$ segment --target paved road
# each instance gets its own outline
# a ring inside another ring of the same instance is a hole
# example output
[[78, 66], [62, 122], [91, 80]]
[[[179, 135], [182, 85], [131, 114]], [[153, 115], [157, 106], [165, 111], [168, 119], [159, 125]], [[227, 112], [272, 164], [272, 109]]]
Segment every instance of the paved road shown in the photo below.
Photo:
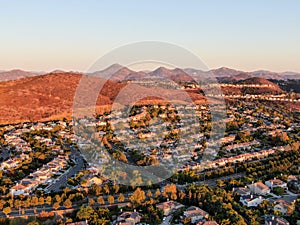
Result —
[[298, 194], [293, 193], [288, 190], [286, 192], [291, 196], [298, 196]]
[[[24, 210], [24, 215], [22, 215], [22, 211], [20, 210], [12, 210], [12, 211], [9, 216], [11, 218], [29, 216], [36, 216], [40, 213], [44, 211], [47, 212], [64, 211], [68, 211], [79, 210], [81, 206], [86, 206], [88, 205], [86, 202], [85, 204], [77, 205], [73, 205], [71, 209], [67, 209], [63, 206], [62, 206], [56, 210], [52, 208], [52, 207], [45, 204], [44, 206], [36, 207], [35, 211], [33, 208], [25, 209]], [[108, 207], [111, 206], [117, 206], [122, 207], [126, 206], [129, 202], [130, 201], [125, 201], [120, 203], [117, 202], [112, 204], [108, 204], [100, 205], [97, 203], [96, 202], [94, 206], [96, 206], [102, 208]], [[0, 218], [5, 218], [6, 216], [1, 210], [0, 213]]]
[[160, 224], [163, 225], [169, 225], [173, 215], [172, 214], [166, 217], [165, 216], [165, 220]]
[[223, 181], [231, 179], [235, 179], [240, 178], [246, 175], [246, 173], [244, 172], [242, 173], [238, 173], [222, 177], [218, 178], [211, 179], [203, 181], [193, 182], [194, 183], [189, 183], [182, 185], [176, 185], [179, 187], [183, 188], [189, 185], [194, 184], [206, 184], [213, 187], [216, 187], [216, 184], [217, 180], [223, 180]]
[[0, 159], [1, 158], [0, 162], [3, 161], [7, 160], [9, 158], [10, 154], [9, 149], [6, 147], [2, 147], [0, 155]]
[[66, 186], [67, 184], [68, 179], [76, 174], [83, 168], [84, 164], [84, 159], [77, 150], [73, 149], [72, 148], [71, 158], [75, 163], [75, 165], [67, 170], [65, 173], [55, 180], [55, 182], [48, 186], [45, 190], [47, 192], [52, 192], [50, 191], [57, 192], [61, 191], [60, 187]]
[[[21, 216], [21, 211], [17, 210], [13, 210], [10, 215], [10, 217], [32, 216], [37, 215], [43, 211], [49, 212], [53, 211], [57, 211], [51, 207], [45, 204], [44, 206], [36, 208], [36, 212], [34, 212], [34, 208], [24, 209], [25, 214]], [[101, 207], [105, 207], [113, 205], [119, 205], [119, 206], [128, 204], [129, 202], [128, 197], [133, 193], [124, 193], [125, 201], [123, 202], [118, 202], [117, 199], [119, 195], [117, 194], [113, 195], [115, 199], [115, 203], [113, 204], [108, 204], [100, 205], [97, 203], [97, 199], [96, 197], [92, 198], [96, 201], [95, 206]], [[200, 184], [208, 184], [214, 186], [216, 185], [216, 181], [219, 179], [224, 180], [241, 177], [245, 175], [245, 173], [238, 173], [240, 174], [235, 174], [224, 177], [209, 180], [198, 182], [195, 183]], [[68, 210], [78, 210], [81, 206], [85, 206], [89, 203], [85, 203], [80, 205], [73, 204], [72, 208]], [[171, 215], [167, 217], [166, 218], [162, 224], [165, 225], [169, 225], [172, 217], [172, 215]], [[6, 217], [4, 213], [0, 211], [0, 219], [2, 216], [2, 218]], [[185, 185], [177, 185], [179, 189], [181, 186], [182, 188], [191, 184], [187, 184]], [[57, 210], [67, 210], [64, 206], [62, 206]], [[102, 197], [105, 199], [107, 203], [107, 199], [108, 195]], [[154, 194], [156, 190], [153, 189], [152, 192]], [[85, 202], [89, 201], [88, 200], [87, 198]]]

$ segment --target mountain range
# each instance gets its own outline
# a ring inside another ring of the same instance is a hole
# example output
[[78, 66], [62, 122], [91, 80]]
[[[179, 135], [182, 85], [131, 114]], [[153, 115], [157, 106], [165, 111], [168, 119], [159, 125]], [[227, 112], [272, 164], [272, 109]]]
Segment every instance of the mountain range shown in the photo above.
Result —
[[[288, 72], [278, 73], [264, 70], [260, 70], [251, 72], [246, 72], [238, 70], [222, 67], [217, 69], [213, 69], [208, 71], [204, 71], [190, 68], [182, 69], [177, 68], [173, 69], [169, 69], [164, 67], [160, 67], [153, 71], [133, 71], [126, 67], [122, 66], [118, 64], [114, 64], [109, 67], [103, 70], [94, 72], [82, 72], [82, 74], [90, 75], [98, 77], [101, 77], [105, 79], [111, 77], [110, 79], [117, 81], [130, 80], [145, 78], [158, 77], [181, 81], [187, 81], [191, 80], [189, 75], [194, 76], [200, 76], [204, 78], [214, 77], [223, 82], [230, 82], [239, 80], [243, 80], [252, 77], [258, 77], [268, 79], [280, 80], [284, 80], [293, 79], [300, 80], [300, 73], [294, 72]], [[24, 71], [17, 69], [19, 70], [0, 71], [0, 82], [3, 81], [15, 80], [23, 78], [36, 76], [45, 74], [49, 74], [45, 72], [38, 72]], [[67, 72], [62, 70], [56, 70], [49, 73], [62, 73]], [[113, 77], [110, 76], [113, 74]]]
[[[142, 104], [154, 104], [166, 102], [163, 98], [157, 96], [155, 93], [162, 93], [167, 99], [171, 99], [182, 102], [186, 101], [185, 97], [177, 90], [169, 89], [166, 87], [151, 87], [143, 86], [131, 83], [129, 89], [126, 81], [130, 80], [160, 78], [172, 80], [176, 82], [185, 82], [189, 83], [194, 80], [188, 74], [198, 75], [209, 78], [213, 72], [219, 79], [225, 82], [241, 84], [240, 83], [272, 84], [271, 88], [237, 88], [225, 87], [221, 90], [227, 94], [240, 94], [283, 93], [288, 90], [288, 85], [281, 85], [284, 81], [274, 80], [270, 81], [260, 77], [269, 74], [268, 76], [284, 78], [300, 78], [300, 74], [292, 73], [279, 74], [275, 73], [259, 72], [247, 73], [226, 68], [222, 68], [207, 72], [199, 70], [189, 69], [169, 69], [161, 67], [149, 72], [136, 72], [120, 65], [115, 64], [104, 70], [87, 74], [83, 74], [76, 72], [65, 72], [57, 70], [50, 73], [44, 74], [16, 70], [0, 72], [0, 77], [2, 81], [0, 83], [0, 124], [15, 123], [26, 121], [38, 121], [54, 119], [71, 118], [74, 102], [75, 95], [82, 78], [88, 78], [88, 82], [84, 88], [89, 91], [93, 89], [93, 85], [100, 82], [104, 84], [102, 89], [95, 101], [97, 114], [109, 110], [121, 90], [125, 92], [123, 99], [119, 100], [119, 104], [123, 105], [127, 102], [133, 102], [145, 93], [150, 97], [144, 98], [137, 103]], [[198, 104], [205, 103], [206, 99], [201, 89], [193, 89], [185, 91], [191, 99]], [[293, 80], [293, 87], [297, 86], [299, 80]], [[85, 95], [83, 101], [89, 101], [89, 96]]]

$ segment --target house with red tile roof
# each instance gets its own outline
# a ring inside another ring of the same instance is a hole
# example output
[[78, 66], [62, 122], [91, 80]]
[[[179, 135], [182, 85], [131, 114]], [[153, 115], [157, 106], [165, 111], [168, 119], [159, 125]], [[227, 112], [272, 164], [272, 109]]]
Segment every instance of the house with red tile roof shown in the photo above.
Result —
[[262, 195], [266, 195], [270, 194], [270, 190], [268, 186], [267, 186], [261, 182], [258, 182], [254, 183], [250, 185], [248, 185], [248, 186], [250, 190], [253, 194]]
[[287, 188], [287, 183], [286, 183], [279, 179], [271, 179], [273, 180], [269, 180], [265, 182], [266, 186], [267, 186], [272, 190], [276, 187], [281, 187], [285, 189]]
[[191, 222], [191, 223], [195, 223], [203, 219], [207, 219], [209, 216], [209, 214], [203, 210], [198, 207], [192, 206], [188, 208], [187, 207], [186, 211], [183, 212], [185, 213], [183, 213], [186, 218], [190, 218]]

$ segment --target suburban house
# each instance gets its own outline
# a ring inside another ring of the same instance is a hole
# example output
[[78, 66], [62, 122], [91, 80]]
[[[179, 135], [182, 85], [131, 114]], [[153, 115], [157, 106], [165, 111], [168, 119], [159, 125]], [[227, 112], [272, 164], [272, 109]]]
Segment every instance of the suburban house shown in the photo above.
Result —
[[265, 222], [265, 225], [290, 225], [290, 223], [285, 219], [280, 217], [276, 217], [272, 215], [267, 215], [263, 217]]
[[260, 197], [262, 196], [246, 195], [248, 196], [241, 196], [240, 198], [240, 202], [244, 205], [248, 207], [256, 207], [263, 202], [264, 198]]
[[25, 186], [21, 184], [18, 184], [16, 185], [10, 189], [11, 194], [14, 195], [27, 195], [29, 194], [31, 190], [27, 189], [26, 188]]
[[160, 203], [156, 205], [156, 209], [157, 208], [163, 211], [165, 216], [167, 216], [174, 211], [179, 209], [183, 207], [183, 205], [177, 202], [173, 201], [169, 201], [161, 203]]
[[12, 158], [14, 159], [9, 159], [6, 161], [2, 162], [0, 167], [1, 169], [1, 170], [14, 168], [18, 166], [21, 160], [17, 158]]
[[260, 195], [267, 195], [271, 192], [270, 191], [269, 187], [264, 184], [261, 182], [257, 182], [255, 183], [254, 183], [250, 185], [249, 186], [250, 191], [255, 194]]
[[[274, 211], [277, 211], [283, 214], [283, 215], [287, 215], [291, 214], [294, 210], [295, 206], [293, 204], [286, 201], [282, 199], [279, 199], [274, 202], [275, 203], [274, 207]], [[290, 213], [289, 211], [290, 209]]]
[[294, 180], [298, 180], [296, 176], [294, 175], [289, 175], [288, 178], [287, 182], [288, 181], [289, 182]]
[[88, 186], [89, 187], [93, 185], [93, 184], [100, 185], [103, 183], [103, 179], [99, 178], [95, 176], [94, 177], [87, 179], [87, 182], [85, 186]]
[[196, 224], [198, 225], [217, 225], [219, 224], [215, 221], [201, 221]]
[[250, 195], [251, 193], [249, 188], [245, 187], [240, 187], [236, 188], [233, 188], [233, 193], [238, 194], [241, 196], [243, 196]]
[[279, 179], [272, 179], [274, 180], [270, 180], [265, 182], [266, 186], [267, 186], [272, 190], [276, 187], [281, 187], [285, 189], [287, 188], [287, 183], [286, 183]]
[[23, 179], [18, 183], [10, 189], [11, 194], [14, 195], [18, 195], [22, 194], [27, 195], [31, 193], [36, 188], [41, 184], [45, 184], [46, 183], [51, 179], [51, 175], [55, 172], [59, 171], [59, 170], [64, 168], [67, 164], [68, 156], [58, 156], [47, 164], [43, 165], [43, 167], [32, 173], [27, 177]]
[[81, 222], [69, 223], [66, 225], [88, 225], [88, 222], [86, 221], [79, 221]]
[[124, 212], [119, 216], [118, 216], [117, 220], [118, 224], [134, 225], [140, 222], [142, 215], [140, 213], [136, 212]]
[[206, 219], [208, 218], [209, 214], [203, 210], [197, 207], [193, 206], [190, 207], [185, 210], [187, 211], [184, 211], [184, 215], [186, 218], [190, 218], [191, 219], [191, 223], [195, 223], [205, 218]]
[[288, 187], [289, 191], [293, 192], [294, 193], [299, 194], [300, 192], [300, 180], [292, 180], [288, 182]]

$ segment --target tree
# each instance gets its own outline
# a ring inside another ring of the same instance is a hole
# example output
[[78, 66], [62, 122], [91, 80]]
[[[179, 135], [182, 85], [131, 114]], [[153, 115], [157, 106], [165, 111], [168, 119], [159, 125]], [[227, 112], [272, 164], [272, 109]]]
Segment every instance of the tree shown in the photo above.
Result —
[[181, 190], [178, 192], [178, 196], [180, 200], [183, 200], [185, 198], [186, 194]]
[[225, 186], [226, 186], [224, 181], [222, 180], [217, 180], [216, 184], [217, 183], [216, 185], [220, 188], [224, 187]]
[[120, 193], [118, 198], [118, 202], [124, 202], [125, 198], [123, 194], [121, 193]]
[[284, 188], [280, 187], [274, 187], [273, 190], [274, 194], [281, 196], [285, 194], [286, 193]]
[[59, 195], [55, 195], [55, 201], [60, 203], [61, 201], [61, 197]]
[[111, 195], [109, 195], [107, 199], [110, 204], [113, 204], [114, 202], [114, 197]]
[[66, 194], [70, 192], [72, 190], [68, 187], [67, 187], [65, 188], [64, 189], [64, 193]]
[[287, 211], [287, 215], [292, 215], [295, 210], [295, 206], [296, 204], [294, 200], [288, 207]]
[[12, 211], [10, 207], [5, 207], [3, 210], [3, 212], [6, 216], [12, 212], [10, 211]]
[[4, 205], [5, 205], [6, 202], [2, 199], [0, 201], [0, 210], [2, 210]]
[[16, 209], [19, 209], [21, 207], [22, 203], [20, 200], [16, 199], [14, 202], [14, 205]]
[[30, 207], [31, 203], [31, 198], [30, 197], [26, 197], [28, 198], [23, 202], [23, 206], [26, 208]]
[[105, 204], [105, 202], [102, 196], [99, 196], [97, 199], [97, 203], [101, 205]]
[[168, 184], [164, 187], [163, 196], [166, 198], [171, 198], [175, 200], [174, 198], [176, 198], [177, 189], [175, 184]]
[[182, 224], [191, 224], [191, 218], [187, 217], [185, 218], [184, 218], [182, 222], [184, 223]]
[[98, 195], [102, 194], [102, 190], [101, 186], [96, 185], [92, 187], [94, 187], [94, 192], [96, 196], [100, 196]]
[[120, 188], [119, 185], [115, 184], [113, 187], [114, 189], [114, 193], [117, 194]]
[[89, 201], [89, 205], [93, 206], [95, 203], [94, 199], [92, 198], [90, 198]]
[[51, 205], [52, 200], [51, 196], [47, 196], [46, 201], [47, 204], [50, 205]]
[[110, 192], [110, 191], [109, 187], [106, 183], [103, 187], [104, 192], [107, 194], [111, 193]]
[[38, 197], [34, 196], [33, 196], [31, 200], [31, 204], [32, 206], [36, 206], [39, 204], [39, 200]]
[[81, 220], [85, 220], [90, 219], [95, 212], [93, 208], [90, 206], [82, 206], [78, 212], [77, 211], [76, 217]]
[[56, 210], [60, 208], [60, 203], [59, 202], [55, 202], [53, 205], [53, 208]]
[[156, 198], [160, 197], [161, 193], [159, 189], [157, 189], [155, 193], [155, 198]]
[[64, 203], [64, 207], [67, 208], [67, 209], [72, 208], [72, 201], [69, 199], [67, 199]]
[[31, 222], [30, 222], [26, 225], [37, 225], [41, 224], [37, 221], [33, 221]]
[[137, 206], [142, 204], [145, 200], [145, 193], [142, 189], [141, 191], [141, 188], [137, 188], [134, 192], [129, 198], [129, 199], [132, 203], [133, 205]]
[[43, 198], [42, 195], [39, 199], [39, 205], [43, 205], [45, 202], [44, 196]]
[[100, 218], [97, 220], [97, 224], [102, 225], [107, 225], [112, 224], [109, 222], [111, 221], [105, 218]]
[[286, 132], [280, 132], [280, 134], [279, 132], [275, 138], [275, 143], [279, 142], [286, 143], [289, 139], [289, 138]]
[[152, 194], [151, 190], [148, 190], [147, 195], [148, 198], [152, 198]]

